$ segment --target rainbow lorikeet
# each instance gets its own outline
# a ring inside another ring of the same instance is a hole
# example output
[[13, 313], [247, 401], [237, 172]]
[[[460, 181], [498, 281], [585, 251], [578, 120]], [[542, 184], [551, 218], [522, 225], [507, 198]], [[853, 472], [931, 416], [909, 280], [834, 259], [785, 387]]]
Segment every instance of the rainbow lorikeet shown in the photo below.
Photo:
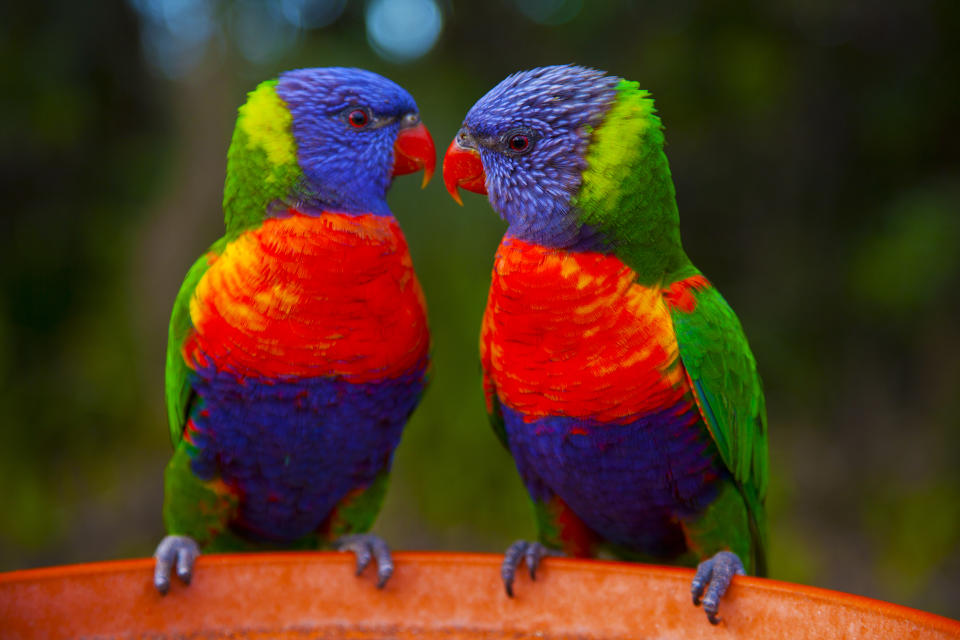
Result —
[[681, 245], [674, 187], [664, 150], [662, 127], [650, 96], [635, 83], [591, 69], [570, 65], [541, 68], [510, 75], [470, 109], [444, 160], [444, 180], [456, 200], [458, 186], [489, 195], [490, 203], [509, 225], [496, 254], [481, 337], [484, 390], [494, 430], [511, 453], [535, 507], [540, 543], [517, 541], [506, 553], [502, 575], [509, 595], [518, 564], [526, 561], [532, 577], [542, 556], [557, 548], [581, 557], [604, 550], [622, 558], [699, 565], [692, 586], [693, 597], [715, 624], [719, 600], [735, 573], [765, 574], [765, 494], [768, 473], [765, 403], [755, 362], [734, 311], [687, 257]]
[[375, 557], [381, 587], [393, 572], [386, 543], [367, 533], [381, 507], [394, 448], [426, 385], [429, 339], [424, 298], [415, 276], [406, 241], [384, 198], [394, 176], [425, 169], [424, 186], [434, 170], [435, 149], [411, 96], [398, 85], [372, 72], [344, 67], [292, 70], [259, 85], [240, 108], [228, 156], [223, 205], [227, 232], [190, 269], [175, 302], [170, 325], [166, 370], [166, 400], [175, 452], [165, 471], [164, 519], [169, 534], [156, 549], [155, 587], [163, 594], [169, 588], [172, 569], [187, 583], [200, 547], [209, 550], [335, 547], [357, 553], [358, 573]]

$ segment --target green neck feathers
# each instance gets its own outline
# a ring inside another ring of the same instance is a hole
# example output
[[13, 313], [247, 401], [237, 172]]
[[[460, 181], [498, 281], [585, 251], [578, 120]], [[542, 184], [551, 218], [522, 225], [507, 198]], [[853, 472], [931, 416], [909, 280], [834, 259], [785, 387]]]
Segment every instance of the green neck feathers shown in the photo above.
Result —
[[592, 133], [592, 140], [586, 156], [588, 166], [583, 175], [582, 187], [572, 201], [583, 223], [597, 229], [614, 244], [616, 255], [638, 273], [637, 281], [645, 285], [664, 284], [697, 273], [682, 249], [674, 187], [667, 159], [663, 150], [664, 140], [661, 121], [655, 113], [653, 99], [634, 82], [621, 80], [617, 87], [617, 98], [601, 123]]
[[303, 176], [296, 157], [296, 147], [291, 128], [291, 115], [285, 104], [275, 91], [276, 79], [262, 83], [248, 95], [246, 103], [239, 108], [237, 120], [228, 154], [223, 206], [228, 240], [245, 230], [259, 225], [266, 216], [269, 207], [281, 202], [290, 202]]

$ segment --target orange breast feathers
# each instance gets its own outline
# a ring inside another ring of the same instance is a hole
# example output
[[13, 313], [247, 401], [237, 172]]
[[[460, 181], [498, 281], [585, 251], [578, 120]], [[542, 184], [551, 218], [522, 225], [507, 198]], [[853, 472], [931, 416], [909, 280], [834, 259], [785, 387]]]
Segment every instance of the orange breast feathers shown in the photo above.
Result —
[[293, 213], [290, 217], [267, 220], [261, 227], [246, 232], [227, 245], [221, 256], [211, 256], [209, 269], [200, 280], [189, 305], [194, 330], [182, 349], [187, 363], [195, 368], [212, 366], [244, 376], [265, 377], [344, 376], [355, 382], [373, 381], [400, 375], [425, 364], [429, 341], [424, 298], [402, 232], [394, 219], [370, 215], [354, 216], [326, 213], [318, 217]]
[[678, 405], [688, 390], [669, 311], [660, 289], [636, 285], [634, 272], [616, 257], [586, 252], [564, 252], [505, 237], [496, 256], [489, 298], [481, 334], [481, 350], [489, 405], [495, 388], [499, 400], [531, 420], [548, 415], [577, 417], [615, 423]]

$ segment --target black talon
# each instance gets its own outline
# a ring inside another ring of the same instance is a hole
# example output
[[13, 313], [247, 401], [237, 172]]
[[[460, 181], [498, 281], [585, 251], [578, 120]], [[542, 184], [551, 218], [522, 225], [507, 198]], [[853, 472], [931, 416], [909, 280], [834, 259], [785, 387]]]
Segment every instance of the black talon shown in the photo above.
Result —
[[501, 568], [501, 575], [508, 597], [514, 597], [513, 589], [513, 585], [517, 569], [525, 554], [529, 543], [523, 540], [518, 540], [511, 544], [505, 553], [503, 562]]
[[698, 565], [691, 587], [693, 603], [696, 607], [702, 605], [710, 623], [716, 625], [721, 621], [718, 612], [720, 598], [725, 594], [734, 576], [746, 574], [742, 563], [737, 555], [728, 551], [721, 551]]
[[544, 546], [536, 541], [527, 547], [525, 555], [525, 560], [527, 564], [531, 580], [536, 580], [536, 572], [542, 559], [546, 554], [546, 550]]
[[334, 544], [338, 551], [351, 551], [356, 554], [357, 569], [355, 574], [359, 576], [365, 570], [372, 560], [376, 560], [377, 566], [377, 588], [382, 589], [394, 572], [394, 565], [387, 545], [380, 537], [370, 534], [357, 534], [340, 537]]
[[501, 568], [501, 575], [507, 595], [513, 597], [513, 586], [517, 570], [522, 562], [526, 562], [531, 579], [536, 581], [536, 574], [544, 556], [561, 555], [557, 552], [549, 549], [539, 542], [531, 542], [519, 540], [510, 545], [504, 555], [504, 559]]
[[168, 535], [160, 542], [154, 554], [155, 561], [154, 586], [161, 595], [165, 595], [170, 589], [170, 574], [175, 570], [177, 576], [184, 584], [189, 585], [192, 579], [192, 574], [195, 561], [200, 554], [199, 548], [196, 542], [187, 536], [173, 535]]

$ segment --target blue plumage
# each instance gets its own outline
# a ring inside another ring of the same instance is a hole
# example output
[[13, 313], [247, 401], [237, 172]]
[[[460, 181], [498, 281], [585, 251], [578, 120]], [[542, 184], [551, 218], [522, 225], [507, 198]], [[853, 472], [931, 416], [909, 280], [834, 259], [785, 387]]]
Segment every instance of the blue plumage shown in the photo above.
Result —
[[560, 496], [587, 526], [605, 539], [630, 551], [654, 557], [678, 556], [687, 549], [678, 518], [696, 515], [717, 496], [717, 479], [728, 475], [702, 428], [696, 406], [685, 400], [677, 406], [646, 415], [625, 424], [598, 423], [564, 416], [550, 416], [530, 421], [509, 406], [502, 407], [509, 446], [520, 473], [533, 499], [546, 502], [553, 494]]
[[194, 412], [192, 438], [198, 450], [190, 465], [198, 477], [207, 481], [217, 476], [244, 498], [233, 526], [251, 537], [276, 542], [289, 542], [316, 531], [335, 506], [350, 490], [369, 485], [378, 474], [389, 468], [393, 451], [399, 442], [402, 429], [416, 405], [424, 387], [423, 366], [403, 376], [370, 383], [354, 383], [335, 378], [276, 380], [239, 380], [231, 374], [210, 368], [199, 371], [194, 386], [205, 402]]

